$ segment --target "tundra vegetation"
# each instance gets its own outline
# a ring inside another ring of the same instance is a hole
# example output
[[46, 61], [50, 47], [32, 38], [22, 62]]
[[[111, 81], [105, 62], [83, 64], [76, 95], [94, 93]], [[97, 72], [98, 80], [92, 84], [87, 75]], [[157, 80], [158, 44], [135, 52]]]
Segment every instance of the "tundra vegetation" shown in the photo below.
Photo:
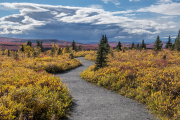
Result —
[[5, 120], [6, 119], [12, 120], [13, 119], [39, 119], [43, 120], [43, 119], [47, 120], [54, 119], [60, 119], [67, 116], [69, 112], [72, 102], [72, 97], [69, 90], [59, 77], [54, 76], [52, 73], [62, 72], [75, 67], [81, 65], [81, 61], [80, 61], [74, 57], [84, 56], [89, 52], [81, 51], [82, 49], [77, 52], [70, 47], [66, 50], [67, 47], [63, 49], [63, 50], [56, 45], [52, 44], [52, 49], [44, 52], [42, 41], [37, 41], [37, 47], [35, 48], [32, 47], [32, 44], [29, 40], [27, 44], [22, 44], [20, 49], [17, 51], [11, 51], [6, 49], [6, 51], [0, 50], [0, 118]]
[[41, 41], [37, 42], [37, 47], [33, 49], [31, 41], [26, 44], [21, 44], [21, 49], [16, 52], [8, 50], [0, 50], [0, 107], [0, 116], [4, 119], [60, 119], [68, 115], [72, 100], [70, 93], [66, 86], [59, 77], [55, 77], [52, 73], [61, 72], [81, 65], [81, 62], [74, 58], [85, 56], [85, 59], [95, 61], [95, 63], [87, 69], [80, 73], [80, 77], [90, 82], [114, 91], [120, 94], [138, 101], [146, 105], [149, 110], [159, 118], [164, 120], [168, 119], [180, 119], [180, 72], [180, 30], [175, 40], [174, 45], [171, 41], [170, 35], [165, 47], [167, 49], [162, 49], [162, 42], [158, 35], [153, 48], [150, 50], [146, 49], [146, 45], [144, 40], [139, 44], [135, 45], [133, 41], [130, 49], [122, 46], [120, 41], [119, 41], [115, 50], [110, 47], [106, 36], [102, 36], [97, 50], [84, 51], [80, 44], [77, 48], [74, 40], [71, 46], [66, 45], [64, 49], [60, 48], [56, 45], [52, 43], [52, 49], [45, 52]]
[[[96, 64], [92, 65], [87, 69], [80, 73], [81, 78], [85, 79], [87, 81], [97, 85], [101, 86], [125, 96], [136, 100], [146, 105], [149, 110], [159, 118], [165, 120], [171, 120], [169, 119], [175, 120], [180, 119], [180, 60], [180, 30], [174, 44], [172, 45], [170, 35], [166, 45], [166, 49], [162, 49], [162, 42], [158, 35], [153, 49], [149, 50], [146, 49], [146, 45], [143, 39], [141, 46], [139, 43], [137, 46], [133, 45], [133, 49], [129, 49], [124, 52], [120, 49], [125, 50], [124, 47], [119, 48], [121, 45], [119, 41], [118, 45], [116, 50], [112, 50], [113, 52], [113, 57], [110, 52], [103, 61], [106, 61], [106, 65], [96, 70]], [[95, 61], [97, 61], [98, 51], [96, 55], [92, 52], [86, 55], [84, 59]], [[98, 47], [101, 49], [101, 46]]]

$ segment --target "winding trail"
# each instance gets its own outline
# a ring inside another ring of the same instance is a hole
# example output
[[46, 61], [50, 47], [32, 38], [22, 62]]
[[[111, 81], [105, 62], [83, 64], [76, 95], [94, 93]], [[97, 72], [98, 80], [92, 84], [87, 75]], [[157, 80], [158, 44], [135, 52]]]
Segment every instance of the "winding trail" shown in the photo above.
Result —
[[82, 66], [80, 66], [71, 70], [69, 70], [63, 73], [59, 73], [55, 75], [58, 76], [62, 79], [63, 79], [63, 83], [68, 83], [67, 87], [69, 88], [73, 97], [73, 107], [70, 115], [69, 120], [156, 120], [145, 107], [145, 106], [141, 104], [136, 101], [117, 94], [117, 93], [112, 92], [103, 88], [95, 86], [80, 78], [79, 73], [81, 71], [82, 71], [92, 65], [94, 62], [86, 60], [82, 57], [80, 57], [76, 58], [82, 61]]

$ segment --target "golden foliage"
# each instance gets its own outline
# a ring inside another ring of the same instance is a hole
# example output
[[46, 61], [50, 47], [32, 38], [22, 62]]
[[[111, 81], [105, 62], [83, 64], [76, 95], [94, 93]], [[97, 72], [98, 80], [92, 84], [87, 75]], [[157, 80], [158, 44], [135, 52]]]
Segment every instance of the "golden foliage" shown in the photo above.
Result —
[[[85, 70], [80, 74], [81, 78], [85, 79], [88, 81], [95, 83], [100, 86], [102, 86], [108, 89], [116, 91], [120, 94], [125, 96], [131, 98], [138, 100], [138, 101], [146, 104], [148, 108], [160, 118], [164, 120], [167, 119], [180, 119], [180, 71], [180, 53], [176, 51], [162, 50], [164, 51], [157, 52], [150, 50], [141, 50], [143, 51], [135, 50], [128, 50], [125, 52], [121, 52], [123, 51], [118, 52], [114, 51], [114, 58], [109, 53], [107, 60], [109, 61], [108, 66], [95, 71], [94, 70], [95, 65], [90, 66], [90, 68]], [[95, 61], [96, 54], [90, 53], [85, 56], [86, 59]], [[162, 57], [166, 54], [166, 58]]]
[[[53, 75], [46, 72], [61, 72], [81, 65], [81, 61], [77, 59], [70, 59], [68, 54], [59, 55], [51, 56], [49, 51], [42, 53], [36, 47], [35, 49], [36, 52], [39, 52], [36, 57], [33, 57], [33, 51], [29, 50], [24, 52], [19, 52], [21, 51], [16, 52], [10, 51], [11, 57], [6, 56], [7, 50], [5, 51], [5, 55], [2, 55], [3, 51], [0, 51], [0, 118], [3, 119], [10, 119], [8, 120], [15, 119], [46, 119], [44, 120], [51, 119], [60, 119], [68, 114], [71, 105], [72, 99], [70, 95], [70, 91], [67, 89], [65, 84], [63, 84], [59, 77], [56, 77]], [[31, 56], [27, 57], [29, 53]], [[78, 53], [75, 54], [79, 55]], [[16, 56], [16, 58], [13, 57]]]

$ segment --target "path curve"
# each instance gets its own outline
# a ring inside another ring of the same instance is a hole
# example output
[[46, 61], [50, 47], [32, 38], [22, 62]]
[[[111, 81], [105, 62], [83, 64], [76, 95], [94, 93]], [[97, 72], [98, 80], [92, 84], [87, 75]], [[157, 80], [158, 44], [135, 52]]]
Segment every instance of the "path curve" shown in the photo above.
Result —
[[79, 72], [82, 71], [92, 65], [94, 62], [86, 60], [82, 57], [81, 57], [76, 58], [82, 61], [82, 66], [80, 66], [71, 70], [69, 70], [63, 73], [56, 74], [56, 76], [58, 76], [62, 79], [63, 79], [62, 83], [68, 83], [67, 87], [69, 88], [73, 97], [73, 108], [71, 112], [70, 116], [68, 120], [155, 120], [155, 119], [145, 107], [145, 106], [141, 104], [136, 101], [117, 94], [106, 89], [99, 87], [93, 85], [84, 80], [80, 79]]

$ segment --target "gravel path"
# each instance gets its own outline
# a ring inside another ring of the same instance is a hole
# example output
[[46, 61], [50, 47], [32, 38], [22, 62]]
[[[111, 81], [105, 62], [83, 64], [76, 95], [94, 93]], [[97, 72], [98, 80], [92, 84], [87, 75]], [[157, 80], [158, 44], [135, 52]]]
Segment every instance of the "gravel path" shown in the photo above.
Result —
[[117, 94], [117, 93], [112, 92], [103, 88], [95, 86], [81, 79], [78, 72], [82, 71], [92, 65], [94, 62], [86, 60], [82, 57], [80, 57], [76, 59], [78, 59], [82, 61], [82, 66], [80, 66], [71, 70], [69, 70], [63, 73], [57, 74], [55, 75], [63, 79], [63, 83], [68, 83], [67, 87], [69, 88], [74, 99], [73, 100], [73, 108], [70, 115], [68, 120], [155, 120], [155, 119], [145, 107], [145, 106], [141, 104], [136, 101]]

